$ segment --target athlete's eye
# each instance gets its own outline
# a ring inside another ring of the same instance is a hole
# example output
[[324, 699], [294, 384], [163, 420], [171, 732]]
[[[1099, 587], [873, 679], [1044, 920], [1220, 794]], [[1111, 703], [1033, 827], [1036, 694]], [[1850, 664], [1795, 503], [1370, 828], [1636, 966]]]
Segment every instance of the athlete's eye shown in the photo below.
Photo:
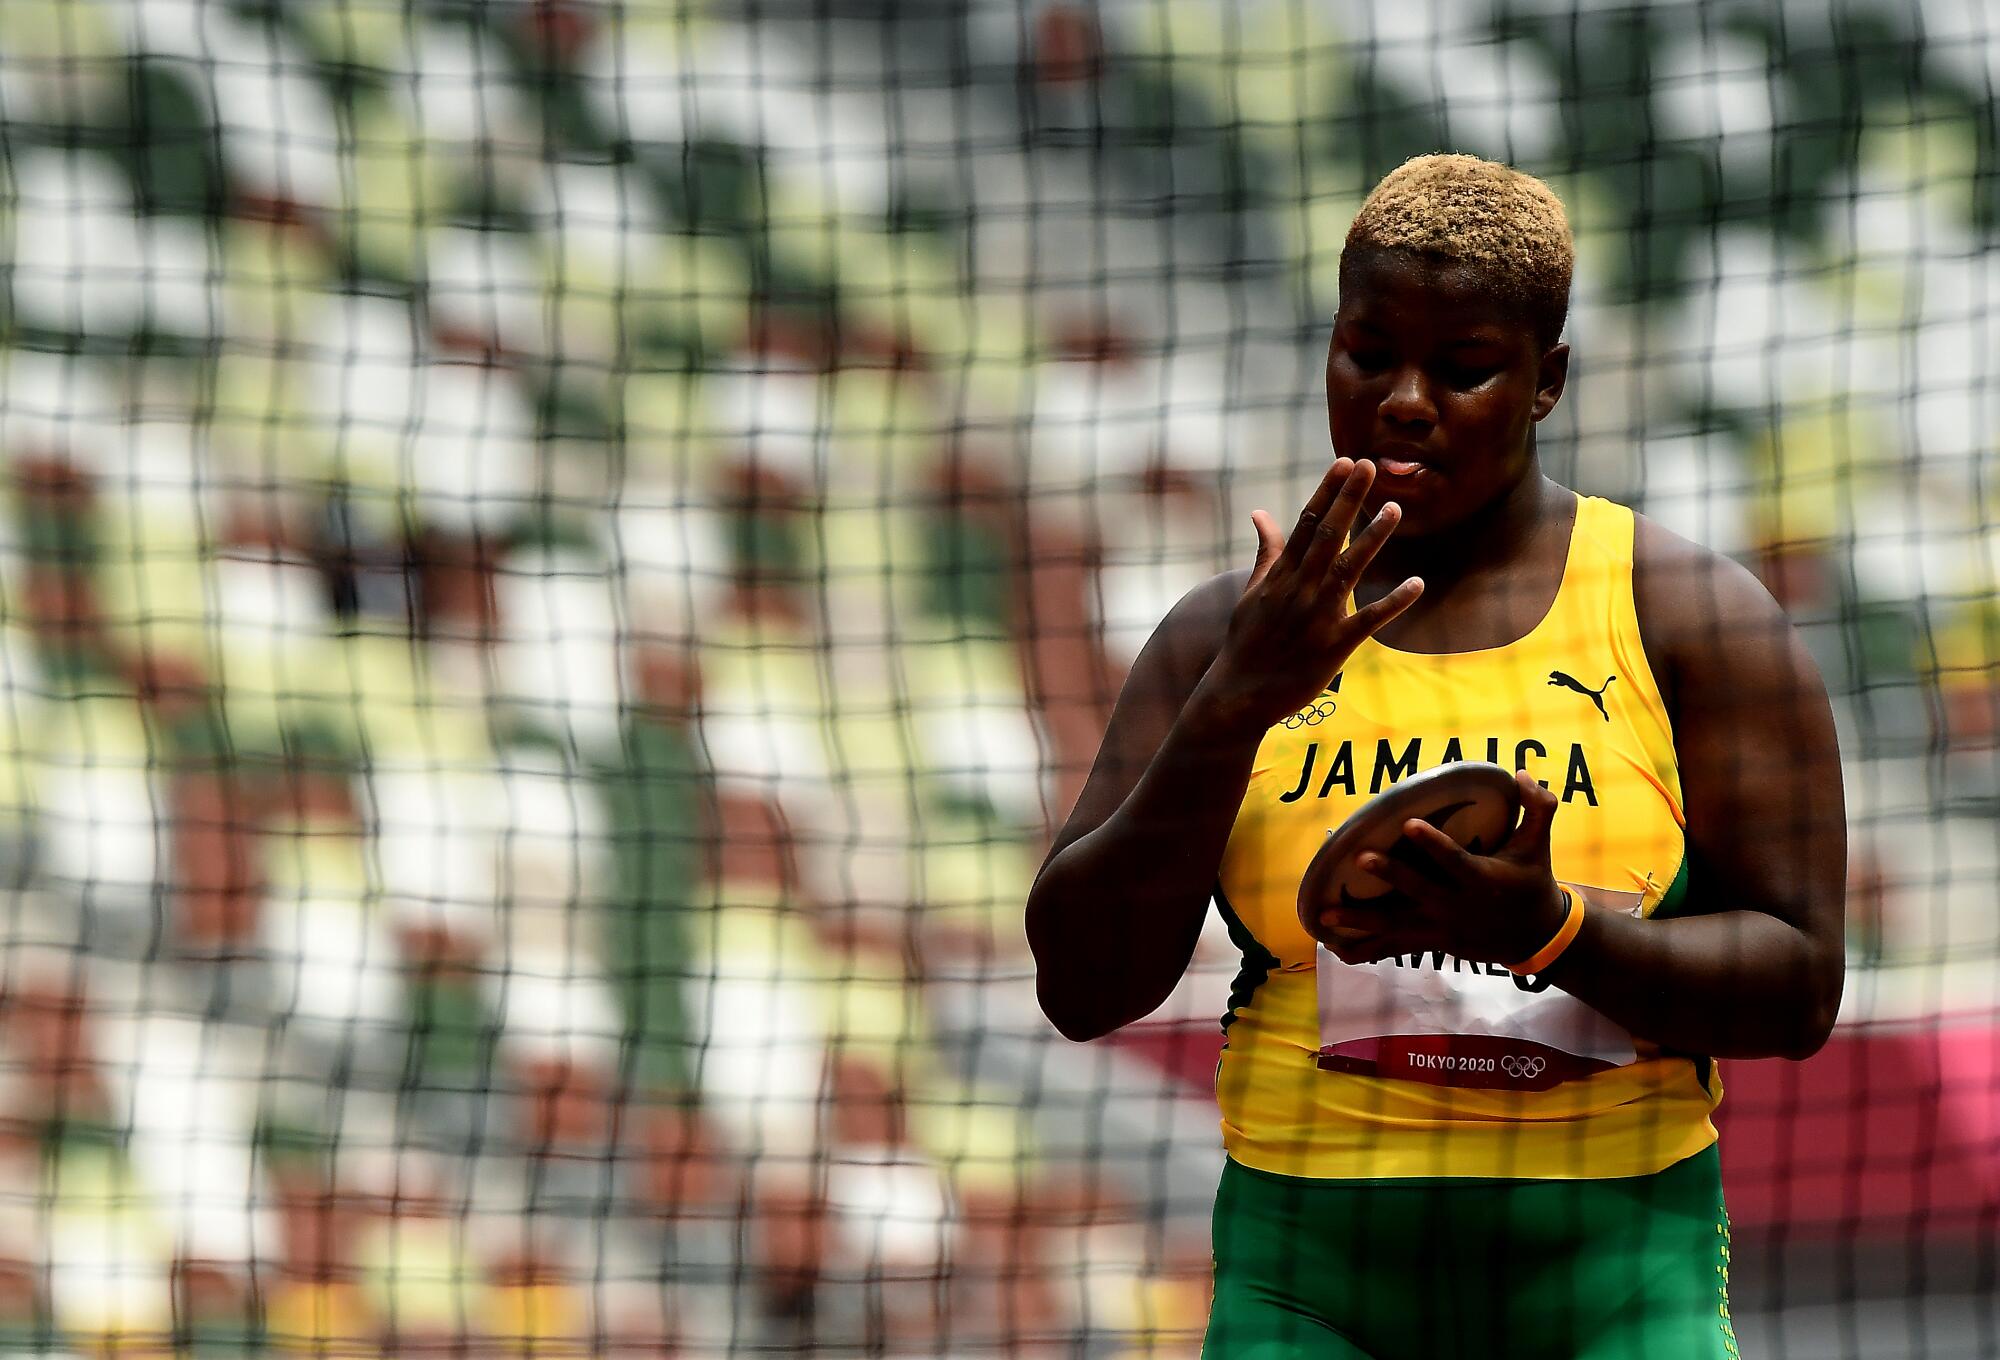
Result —
[[1357, 369], [1365, 373], [1377, 373], [1385, 370], [1390, 366], [1391, 357], [1385, 349], [1362, 348], [1348, 350], [1349, 359]]
[[1461, 392], [1468, 392], [1507, 366], [1493, 362], [1467, 362], [1463, 360], [1444, 360], [1438, 367], [1438, 380]]
[[1501, 365], [1493, 364], [1471, 364], [1455, 362], [1447, 362], [1439, 367], [1439, 377], [1449, 386], [1458, 390], [1468, 390], [1478, 387], [1500, 371]]

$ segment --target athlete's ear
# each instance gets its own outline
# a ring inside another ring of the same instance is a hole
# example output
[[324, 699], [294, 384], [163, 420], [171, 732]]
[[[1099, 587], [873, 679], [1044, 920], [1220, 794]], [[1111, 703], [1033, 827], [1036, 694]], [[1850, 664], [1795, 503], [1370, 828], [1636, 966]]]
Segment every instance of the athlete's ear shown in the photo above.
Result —
[[1532, 419], [1539, 423], [1554, 410], [1562, 395], [1566, 382], [1570, 347], [1565, 343], [1558, 343], [1542, 356], [1538, 370], [1537, 389], [1532, 411]]

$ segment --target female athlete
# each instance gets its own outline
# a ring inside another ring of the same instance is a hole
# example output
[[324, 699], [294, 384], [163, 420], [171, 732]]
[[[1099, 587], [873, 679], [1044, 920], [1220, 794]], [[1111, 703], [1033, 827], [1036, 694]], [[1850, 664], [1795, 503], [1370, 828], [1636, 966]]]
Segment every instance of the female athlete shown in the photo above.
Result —
[[[1208, 581], [1172, 609], [1134, 665], [1088, 782], [1033, 886], [1026, 913], [1044, 1011], [1073, 1040], [1097, 1037], [1150, 1013], [1184, 973], [1212, 898], [1243, 953], [1216, 1081], [1228, 1158], [1214, 1209], [1215, 1296], [1204, 1355], [1226, 1359], [1449, 1356], [1694, 1358], [1735, 1356], [1727, 1299], [1728, 1236], [1711, 1113], [1722, 1095], [1714, 1058], [1809, 1056], [1829, 1035], [1843, 982], [1844, 805], [1834, 727], [1822, 680], [1779, 609], [1748, 572], [1617, 505], [1560, 487], [1541, 472], [1534, 432], [1563, 395], [1572, 244], [1561, 203], [1538, 179], [1467, 156], [1410, 161], [1376, 187], [1347, 234], [1325, 384], [1334, 460], [1288, 536], [1258, 510], [1255, 565]], [[1327, 831], [1399, 778], [1461, 758], [1518, 769], [1522, 822], [1496, 853], [1471, 853], [1417, 820], [1394, 856], [1362, 861], [1400, 893], [1394, 908], [1333, 907], [1309, 935], [1296, 915], [1299, 878]]]

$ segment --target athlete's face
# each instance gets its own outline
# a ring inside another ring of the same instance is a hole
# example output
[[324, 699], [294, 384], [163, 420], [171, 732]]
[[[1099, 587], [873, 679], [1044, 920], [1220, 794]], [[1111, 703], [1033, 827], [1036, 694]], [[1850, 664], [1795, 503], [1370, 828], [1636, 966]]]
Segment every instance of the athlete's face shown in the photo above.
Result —
[[1506, 495], [1535, 468], [1534, 426], [1556, 407], [1566, 375], [1567, 345], [1542, 351], [1528, 325], [1465, 266], [1437, 264], [1405, 252], [1385, 251], [1365, 256], [1343, 271], [1341, 299], [1325, 372], [1330, 430], [1336, 454], [1374, 460], [1378, 470], [1368, 509], [1394, 499], [1403, 510], [1399, 536], [1422, 536], [1449, 529]]

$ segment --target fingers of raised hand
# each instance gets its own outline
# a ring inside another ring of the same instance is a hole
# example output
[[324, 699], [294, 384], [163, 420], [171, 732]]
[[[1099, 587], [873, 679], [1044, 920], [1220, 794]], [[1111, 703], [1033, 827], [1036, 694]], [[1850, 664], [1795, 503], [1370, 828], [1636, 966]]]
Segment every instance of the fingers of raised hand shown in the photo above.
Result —
[[1265, 510], [1259, 509], [1252, 512], [1252, 519], [1258, 540], [1258, 547], [1250, 578], [1246, 584], [1246, 590], [1258, 584], [1268, 573], [1284, 550], [1284, 540], [1273, 518]]
[[1355, 537], [1353, 549], [1347, 556], [1363, 566], [1367, 560], [1356, 555], [1364, 550], [1371, 556], [1389, 537], [1400, 523], [1402, 512], [1400, 505], [1393, 501], [1387, 501], [1383, 505]]
[[1301, 566], [1301, 574], [1309, 581], [1316, 583], [1328, 575], [1342, 555], [1363, 503], [1373, 483], [1376, 468], [1371, 461], [1363, 460], [1353, 464], [1332, 504], [1318, 524]]
[[1382, 506], [1370, 521], [1355, 534], [1344, 552], [1340, 553], [1329, 566], [1329, 579], [1342, 596], [1350, 594], [1368, 566], [1391, 536], [1400, 522], [1401, 508], [1391, 501]]
[[1315, 542], [1320, 526], [1327, 516], [1337, 497], [1350, 478], [1355, 466], [1352, 460], [1342, 457], [1334, 460], [1303, 508], [1285, 549], [1284, 560], [1295, 567], [1302, 562]]
[[1386, 594], [1349, 615], [1341, 624], [1357, 639], [1371, 637], [1395, 619], [1420, 597], [1425, 586], [1421, 578], [1410, 577]]

